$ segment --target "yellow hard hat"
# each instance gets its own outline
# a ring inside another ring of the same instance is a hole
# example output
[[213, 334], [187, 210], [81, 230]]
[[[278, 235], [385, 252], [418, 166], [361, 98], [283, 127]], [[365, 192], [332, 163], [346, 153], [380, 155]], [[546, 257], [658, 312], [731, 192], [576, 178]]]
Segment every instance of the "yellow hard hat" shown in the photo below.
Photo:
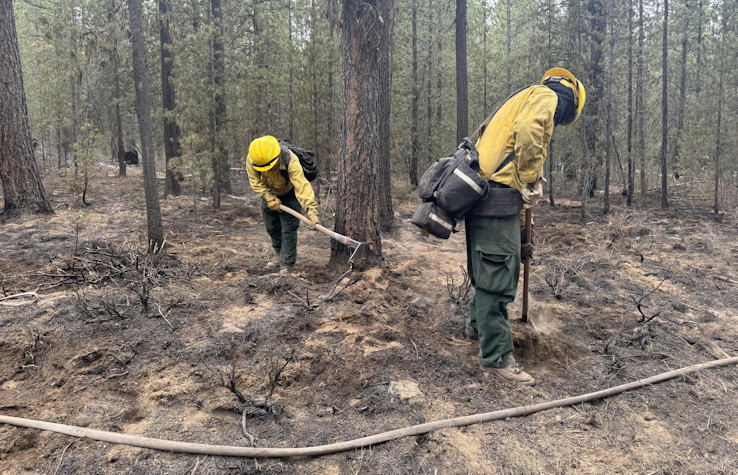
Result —
[[571, 87], [575, 90], [576, 94], [575, 98], [576, 100], [576, 116], [569, 124], [573, 124], [580, 116], [586, 102], [586, 93], [584, 85], [569, 71], [563, 68], [552, 68], [544, 73], [541, 79], [541, 85], [547, 80], [551, 78], [562, 78], [571, 83]]
[[253, 140], [249, 146], [249, 160], [251, 165], [259, 172], [264, 172], [272, 168], [276, 165], [281, 154], [281, 148], [279, 142], [275, 137], [267, 135]]

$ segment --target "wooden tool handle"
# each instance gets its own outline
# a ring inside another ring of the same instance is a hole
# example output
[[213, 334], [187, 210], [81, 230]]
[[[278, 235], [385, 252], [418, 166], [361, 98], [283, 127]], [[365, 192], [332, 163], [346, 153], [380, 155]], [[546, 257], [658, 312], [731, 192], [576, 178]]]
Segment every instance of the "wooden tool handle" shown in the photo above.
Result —
[[358, 247], [360, 243], [348, 237], [335, 232], [319, 224], [315, 224], [308, 218], [295, 210], [284, 205], [280, 204], [279, 206], [282, 211], [288, 213], [312, 227], [314, 226], [317, 230], [331, 238], [343, 244], [354, 248]]
[[[524, 323], [528, 321], [529, 299], [529, 286], [530, 264], [530, 258], [528, 257], [523, 261], [524, 269], [523, 292], [522, 314], [521, 319]], [[525, 210], [525, 244], [531, 244], [532, 240], [532, 210], [529, 208]]]

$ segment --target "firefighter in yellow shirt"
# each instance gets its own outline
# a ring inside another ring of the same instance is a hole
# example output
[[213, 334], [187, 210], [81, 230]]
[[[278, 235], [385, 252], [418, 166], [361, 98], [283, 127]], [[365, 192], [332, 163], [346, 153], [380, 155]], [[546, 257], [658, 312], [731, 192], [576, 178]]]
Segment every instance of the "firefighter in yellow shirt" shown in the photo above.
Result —
[[[516, 93], [501, 106], [484, 129], [476, 144], [479, 153], [480, 175], [489, 181], [490, 187], [515, 189], [519, 191], [526, 206], [531, 206], [542, 194], [543, 166], [551, 136], [556, 125], [573, 123], [580, 115], [586, 100], [585, 88], [572, 73], [562, 68], [554, 68], [544, 74], [540, 84], [531, 86]], [[524, 384], [532, 384], [535, 380], [514, 360], [511, 330], [506, 305], [515, 299], [521, 259], [521, 232], [519, 215], [495, 217], [493, 212], [485, 215], [471, 213], [466, 216], [466, 226], [468, 271], [475, 290], [466, 324], [466, 336], [480, 341], [479, 363], [482, 369], [493, 372], [506, 379]]]
[[318, 207], [312, 186], [306, 178], [298, 158], [292, 151], [281, 145], [274, 136], [262, 136], [251, 142], [246, 160], [246, 169], [251, 187], [261, 198], [261, 208], [267, 232], [270, 236], [274, 253], [272, 260], [266, 265], [266, 269], [275, 269], [278, 265], [281, 273], [287, 273], [295, 265], [297, 254], [297, 231], [299, 227], [299, 219], [279, 210], [280, 203], [299, 212], [303, 209], [313, 224], [319, 224]]

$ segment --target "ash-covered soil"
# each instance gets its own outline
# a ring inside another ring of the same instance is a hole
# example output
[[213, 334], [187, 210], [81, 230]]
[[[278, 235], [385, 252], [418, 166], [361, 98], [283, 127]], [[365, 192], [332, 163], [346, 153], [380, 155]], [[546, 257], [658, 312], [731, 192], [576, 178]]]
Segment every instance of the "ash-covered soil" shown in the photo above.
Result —
[[[478, 370], [476, 344], [463, 338], [465, 304], [463, 232], [446, 241], [422, 238], [408, 221], [415, 205], [411, 193], [399, 190], [397, 230], [383, 237], [385, 263], [336, 282], [346, 267], [328, 267], [329, 239], [301, 228], [298, 265], [291, 276], [269, 273], [263, 269], [271, 250], [254, 196], [224, 199], [222, 210], [211, 210], [207, 197], [182, 196], [161, 201], [169, 251], [153, 258], [145, 255], [145, 219], [140, 175], [135, 168], [126, 180], [99, 174], [92, 182], [91, 207], [80, 206], [59, 179], [46, 179], [58, 209], [54, 216], [25, 215], [0, 221], [0, 289], [6, 295], [38, 289], [40, 299], [26, 306], [0, 306], [0, 413], [145, 436], [214, 444], [249, 445], [267, 446], [284, 447], [326, 444], [433, 420], [541, 402], [601, 389], [683, 366], [737, 354], [738, 250], [735, 215], [716, 221], [707, 213], [616, 208], [612, 215], [582, 217], [575, 203], [536, 207], [537, 242], [531, 284], [534, 327], [515, 322], [516, 355], [538, 380], [534, 387], [519, 387]], [[365, 449], [316, 458], [261, 460], [174, 454], [98, 442], [0, 425], [0, 471], [10, 473], [255, 473], [552, 473], [692, 472], [727, 473], [738, 472], [737, 368], [725, 366], [603, 400], [524, 417], [402, 439]], [[325, 199], [323, 217], [330, 225], [330, 199]], [[237, 188], [244, 193], [243, 177], [233, 177]], [[511, 315], [520, 316], [519, 298], [512, 306]]]

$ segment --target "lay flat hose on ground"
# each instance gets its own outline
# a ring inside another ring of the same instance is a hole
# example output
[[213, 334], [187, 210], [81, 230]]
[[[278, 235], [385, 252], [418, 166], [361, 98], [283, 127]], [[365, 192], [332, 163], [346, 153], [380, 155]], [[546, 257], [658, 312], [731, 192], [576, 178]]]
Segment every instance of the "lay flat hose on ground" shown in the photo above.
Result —
[[738, 357], [731, 357], [690, 366], [656, 375], [645, 379], [582, 395], [526, 406], [436, 421], [407, 427], [348, 441], [319, 446], [296, 448], [272, 448], [244, 447], [190, 443], [122, 434], [42, 421], [0, 415], [0, 423], [61, 433], [77, 437], [158, 450], [209, 455], [251, 457], [276, 457], [313, 456], [339, 452], [377, 444], [404, 437], [418, 435], [445, 428], [456, 427], [502, 419], [522, 416], [558, 407], [569, 406], [603, 398], [705, 369], [734, 364], [738, 364]]

